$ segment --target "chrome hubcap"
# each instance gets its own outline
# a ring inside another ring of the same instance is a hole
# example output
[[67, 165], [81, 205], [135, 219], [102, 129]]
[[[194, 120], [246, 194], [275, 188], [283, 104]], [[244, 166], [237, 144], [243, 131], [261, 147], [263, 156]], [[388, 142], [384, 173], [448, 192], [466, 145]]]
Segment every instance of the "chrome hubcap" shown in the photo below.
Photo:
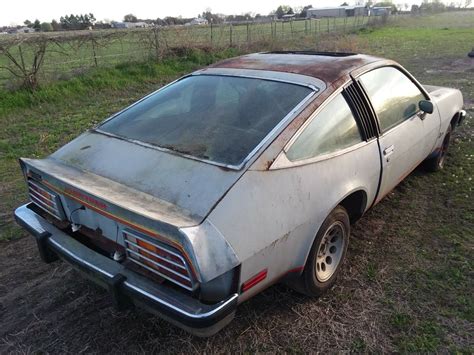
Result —
[[346, 239], [344, 225], [338, 221], [332, 224], [327, 230], [320, 243], [316, 262], [316, 270], [315, 270], [318, 281], [325, 282], [333, 275], [341, 261]]

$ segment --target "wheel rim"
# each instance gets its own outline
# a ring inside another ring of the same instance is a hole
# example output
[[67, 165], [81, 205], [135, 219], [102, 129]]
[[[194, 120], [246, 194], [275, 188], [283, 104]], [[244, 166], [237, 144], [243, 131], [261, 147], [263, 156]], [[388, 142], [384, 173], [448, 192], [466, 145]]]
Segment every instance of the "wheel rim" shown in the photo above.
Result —
[[439, 167], [442, 168], [443, 168], [445, 161], [446, 156], [449, 145], [450, 138], [450, 134], [448, 134], [445, 138], [443, 144], [441, 148], [440, 157], [438, 163]]
[[339, 221], [336, 221], [328, 228], [319, 245], [315, 268], [315, 273], [318, 281], [323, 282], [328, 281], [335, 272], [341, 261], [346, 241], [346, 232], [343, 223]]

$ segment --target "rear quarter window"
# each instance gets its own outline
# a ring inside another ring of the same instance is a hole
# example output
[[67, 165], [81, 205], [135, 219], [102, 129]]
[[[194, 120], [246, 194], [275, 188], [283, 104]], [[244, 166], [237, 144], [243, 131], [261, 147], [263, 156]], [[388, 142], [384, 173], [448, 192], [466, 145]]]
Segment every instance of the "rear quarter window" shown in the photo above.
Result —
[[351, 110], [341, 93], [334, 97], [312, 120], [305, 128], [288, 150], [287, 156], [290, 161], [296, 161], [315, 157], [335, 152], [344, 149], [361, 142], [362, 138]]

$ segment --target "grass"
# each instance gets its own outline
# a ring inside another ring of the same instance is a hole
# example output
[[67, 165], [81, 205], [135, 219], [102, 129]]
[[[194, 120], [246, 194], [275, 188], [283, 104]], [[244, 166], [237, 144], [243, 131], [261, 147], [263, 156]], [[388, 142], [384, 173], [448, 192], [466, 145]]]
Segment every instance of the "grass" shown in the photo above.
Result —
[[[237, 54], [236, 48], [216, 53], [190, 52], [187, 56], [158, 63], [132, 63], [106, 68], [99, 68], [68, 80], [46, 85], [33, 95], [24, 91], [0, 92], [0, 241], [0, 269], [0, 284], [10, 292], [0, 297], [1, 311], [0, 351], [9, 352], [78, 352], [84, 349], [91, 352], [120, 351], [137, 352], [158, 351], [179, 352], [279, 351], [296, 352], [320, 351], [343, 352], [433, 352], [474, 353], [474, 347], [474, 261], [472, 257], [474, 221], [472, 178], [474, 174], [474, 65], [466, 56], [474, 42], [474, 12], [462, 17], [452, 13], [406, 20], [403, 24], [362, 31], [355, 36], [338, 38], [332, 43], [301, 41], [287, 44], [288, 48], [335, 45], [342, 50], [349, 46], [358, 46], [359, 50], [389, 57], [401, 62], [423, 83], [462, 89], [469, 118], [455, 133], [445, 169], [435, 174], [426, 174], [419, 168], [354, 226], [343, 276], [331, 292], [317, 300], [302, 297], [282, 286], [273, 287], [239, 307], [237, 319], [217, 336], [206, 340], [196, 339], [145, 313], [135, 312], [118, 315], [111, 310], [104, 294], [70, 273], [66, 265], [46, 266], [35, 262], [34, 249], [22, 230], [15, 225], [11, 217], [13, 208], [26, 200], [25, 188], [16, 160], [19, 156], [44, 157], [89, 127], [150, 91], [184, 73], [219, 59]], [[24, 249], [28, 263], [15, 262], [19, 246]]]

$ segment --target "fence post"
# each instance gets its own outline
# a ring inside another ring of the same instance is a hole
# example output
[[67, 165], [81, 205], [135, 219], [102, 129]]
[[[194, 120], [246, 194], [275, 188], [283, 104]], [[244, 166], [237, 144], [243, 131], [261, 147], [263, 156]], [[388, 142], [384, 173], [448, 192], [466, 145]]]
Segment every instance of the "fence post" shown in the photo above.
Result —
[[327, 32], [329, 33], [330, 32], [329, 17], [327, 17]]
[[93, 36], [91, 32], [90, 38], [91, 38], [93, 54], [94, 61], [95, 67], [98, 67], [97, 56], [96, 51], [96, 47], [95, 38], [94, 40]]
[[211, 19], [210, 28], [210, 38], [211, 46], [212, 48], [213, 40], [213, 26], [212, 21]]
[[250, 43], [250, 36], [249, 29], [249, 25], [248, 21], [246, 25], [247, 33], [247, 47]]
[[337, 28], [336, 27], [336, 17], [334, 17], [333, 20], [333, 29], [336, 33]]
[[233, 45], [233, 40], [232, 35], [233, 27], [231, 22], [230, 27], [230, 47], [234, 46]]

